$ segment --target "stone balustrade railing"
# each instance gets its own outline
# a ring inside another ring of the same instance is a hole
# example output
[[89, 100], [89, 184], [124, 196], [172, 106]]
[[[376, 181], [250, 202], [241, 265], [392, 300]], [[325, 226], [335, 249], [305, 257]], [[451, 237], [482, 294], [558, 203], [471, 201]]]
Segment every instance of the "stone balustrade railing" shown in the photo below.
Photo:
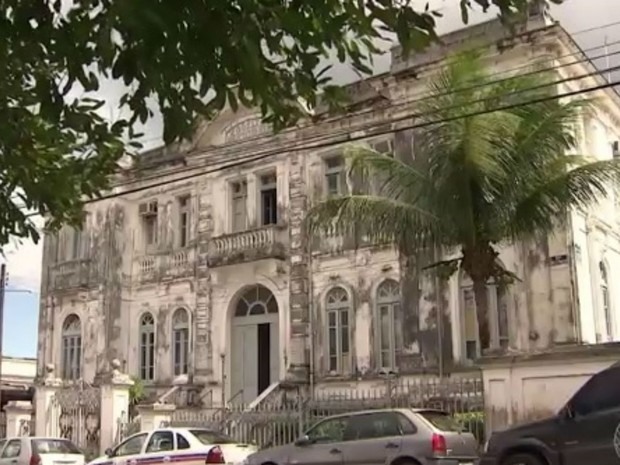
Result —
[[209, 259], [211, 264], [219, 263], [221, 260], [236, 261], [242, 261], [246, 258], [253, 258], [253, 259], [282, 256], [287, 240], [287, 230], [276, 225], [271, 225], [264, 227], [255, 229], [221, 236], [214, 238], [209, 245]]

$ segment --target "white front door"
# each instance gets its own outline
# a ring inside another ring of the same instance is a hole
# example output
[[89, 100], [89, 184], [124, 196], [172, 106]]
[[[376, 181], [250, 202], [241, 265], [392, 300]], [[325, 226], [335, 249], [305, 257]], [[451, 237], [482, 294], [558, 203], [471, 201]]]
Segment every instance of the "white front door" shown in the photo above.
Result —
[[279, 372], [279, 345], [278, 314], [260, 315], [235, 318], [232, 325], [231, 389], [230, 396], [233, 403], [251, 403], [265, 389], [272, 383], [278, 380]]
[[232, 366], [231, 399], [234, 403], [249, 402], [245, 399], [252, 399], [256, 397], [258, 372], [256, 360], [257, 338], [257, 329], [256, 325], [237, 325], [233, 326], [232, 351]]

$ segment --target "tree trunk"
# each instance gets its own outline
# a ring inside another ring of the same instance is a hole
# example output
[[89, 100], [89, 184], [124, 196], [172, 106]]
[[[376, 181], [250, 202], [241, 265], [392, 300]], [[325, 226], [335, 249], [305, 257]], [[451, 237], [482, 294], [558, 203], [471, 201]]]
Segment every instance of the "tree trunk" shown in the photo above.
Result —
[[488, 293], [486, 282], [487, 281], [478, 279], [473, 281], [473, 286], [478, 326], [478, 332], [480, 344], [480, 350], [482, 354], [490, 348], [489, 308]]

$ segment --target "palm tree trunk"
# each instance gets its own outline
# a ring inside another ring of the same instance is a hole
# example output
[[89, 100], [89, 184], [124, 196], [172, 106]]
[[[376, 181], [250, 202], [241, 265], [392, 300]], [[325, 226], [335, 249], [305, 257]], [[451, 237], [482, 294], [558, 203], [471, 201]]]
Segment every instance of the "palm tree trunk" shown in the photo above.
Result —
[[478, 279], [473, 281], [473, 287], [476, 309], [480, 346], [480, 350], [482, 354], [490, 348], [489, 307], [489, 305], [487, 285], [485, 280]]

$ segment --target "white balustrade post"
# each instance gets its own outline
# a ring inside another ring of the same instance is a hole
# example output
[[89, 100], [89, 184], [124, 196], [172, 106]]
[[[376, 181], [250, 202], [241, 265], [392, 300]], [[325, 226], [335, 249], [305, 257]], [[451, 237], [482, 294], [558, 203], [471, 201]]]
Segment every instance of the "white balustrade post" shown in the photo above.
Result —
[[41, 437], [50, 437], [58, 436], [58, 420], [59, 412], [57, 412], [57, 406], [54, 402], [54, 397], [57, 392], [62, 386], [62, 381], [54, 375], [54, 364], [47, 364], [45, 368], [46, 372], [45, 376], [41, 382], [35, 387], [35, 435]]
[[122, 373], [120, 370], [121, 364], [119, 360], [115, 359], [111, 363], [112, 369], [110, 374], [100, 386], [101, 401], [100, 406], [101, 410], [100, 415], [100, 453], [103, 455], [106, 449], [110, 448], [121, 439], [121, 434], [123, 426], [123, 422], [127, 422], [129, 410], [129, 390], [134, 383], [130, 376]]
[[149, 431], [167, 424], [171, 421], [173, 412], [175, 411], [176, 406], [172, 404], [165, 404], [155, 403], [157, 404], [143, 405], [138, 405], [138, 410], [140, 417], [140, 431]]
[[31, 421], [33, 409], [32, 403], [28, 401], [10, 401], [4, 408], [6, 415], [6, 437], [10, 438], [13, 437], [30, 436]]

